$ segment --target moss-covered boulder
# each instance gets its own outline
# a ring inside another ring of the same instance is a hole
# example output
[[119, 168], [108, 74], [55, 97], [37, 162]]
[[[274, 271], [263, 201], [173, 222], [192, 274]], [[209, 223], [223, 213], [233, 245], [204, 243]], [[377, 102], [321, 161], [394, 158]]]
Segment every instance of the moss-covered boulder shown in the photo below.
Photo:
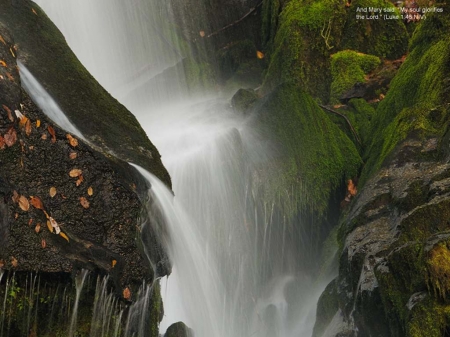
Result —
[[[383, 19], [381, 15], [396, 15], [400, 17], [399, 11], [389, 0], [354, 0], [348, 2], [352, 4], [346, 10], [346, 21], [342, 35], [342, 41], [340, 47], [343, 49], [349, 49], [356, 50], [363, 53], [393, 60], [399, 58], [406, 53], [408, 46], [408, 34], [406, 28], [401, 19]], [[356, 19], [357, 14], [365, 16], [378, 15], [369, 8], [386, 9], [394, 11], [392, 12], [384, 12], [380, 13], [380, 18], [371, 20], [363, 19]], [[357, 8], [367, 9], [367, 12], [357, 12]]]
[[167, 329], [165, 336], [168, 337], [194, 337], [194, 334], [192, 330], [188, 327], [187, 327], [185, 323], [181, 322], [177, 322], [173, 324]]
[[239, 89], [233, 96], [231, 102], [234, 111], [241, 114], [247, 114], [247, 113], [253, 104], [258, 100], [258, 96], [257, 95], [253, 90]]
[[345, 50], [332, 55], [331, 56], [331, 69], [332, 79], [330, 99], [331, 103], [338, 103], [340, 97], [357, 83], [365, 82], [365, 75], [376, 68], [381, 62], [378, 57], [364, 54], [350, 50]]
[[[316, 213], [322, 217], [326, 211], [330, 198], [336, 189], [346, 179], [356, 175], [361, 164], [360, 158], [354, 144], [329, 118], [327, 114], [317, 104], [312, 97], [305, 93], [297, 86], [290, 84], [286, 84], [279, 87], [271, 94], [264, 98], [255, 108], [258, 114], [257, 121], [258, 127], [267, 132], [275, 147], [275, 159], [262, 174], [268, 174], [262, 178], [265, 182], [264, 192], [269, 200], [282, 200], [287, 214], [291, 214], [300, 210]], [[277, 174], [273, 174], [272, 170], [276, 170]]]
[[14, 39], [18, 57], [53, 97], [68, 117], [91, 142], [105, 149], [105, 152], [111, 150], [124, 160], [133, 162], [150, 170], [170, 187], [170, 177], [161, 163], [159, 153], [150, 141], [134, 116], [105, 90], [100, 85], [88, 72], [69, 48], [62, 34], [39, 7], [30, 0], [9, 1], [1, 0], [0, 22], [8, 27]]

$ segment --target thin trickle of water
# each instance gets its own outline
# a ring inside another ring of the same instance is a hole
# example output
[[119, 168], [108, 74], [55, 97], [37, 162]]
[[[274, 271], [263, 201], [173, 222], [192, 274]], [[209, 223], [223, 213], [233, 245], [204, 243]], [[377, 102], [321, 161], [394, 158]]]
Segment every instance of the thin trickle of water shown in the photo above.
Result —
[[84, 269], [76, 276], [75, 281], [76, 291], [76, 295], [72, 311], [72, 314], [69, 329], [68, 337], [73, 337], [76, 330], [78, 313], [78, 307], [81, 294], [86, 278], [88, 275], [89, 271]]

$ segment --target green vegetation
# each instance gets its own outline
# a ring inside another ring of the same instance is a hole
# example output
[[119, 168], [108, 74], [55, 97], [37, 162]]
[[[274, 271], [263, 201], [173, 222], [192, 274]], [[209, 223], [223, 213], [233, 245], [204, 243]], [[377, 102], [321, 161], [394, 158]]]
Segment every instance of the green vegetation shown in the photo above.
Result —
[[379, 58], [375, 56], [363, 54], [352, 50], [345, 50], [332, 55], [331, 56], [331, 69], [332, 79], [330, 101], [332, 104], [340, 102], [339, 101], [340, 96], [353, 87], [353, 85], [359, 82], [365, 82], [365, 75], [377, 67], [381, 62]]
[[361, 160], [355, 146], [345, 134], [335, 125], [331, 121], [326, 114], [316, 103], [311, 96], [301, 91], [298, 86], [286, 84], [281, 86], [268, 96], [260, 109], [260, 122], [273, 136], [279, 152], [272, 169], [278, 170], [276, 175], [269, 171], [265, 180], [266, 200], [285, 200], [281, 203], [285, 208], [286, 214], [292, 214], [298, 211], [316, 212], [319, 218], [325, 214], [331, 195], [340, 184], [346, 179], [356, 175], [361, 164]]

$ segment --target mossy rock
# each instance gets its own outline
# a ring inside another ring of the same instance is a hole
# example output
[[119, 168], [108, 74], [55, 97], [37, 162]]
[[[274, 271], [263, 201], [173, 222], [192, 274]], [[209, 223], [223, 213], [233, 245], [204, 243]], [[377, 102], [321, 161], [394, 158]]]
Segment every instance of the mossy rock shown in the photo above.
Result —
[[336, 283], [338, 279], [334, 279], [333, 281], [329, 283], [320, 297], [317, 306], [316, 320], [313, 332], [312, 337], [318, 337], [322, 336], [324, 332], [336, 313], [338, 312], [339, 308], [337, 289]]
[[[346, 11], [347, 18], [343, 32], [341, 48], [356, 50], [363, 53], [374, 55], [382, 58], [393, 59], [399, 58], [407, 52], [409, 37], [406, 28], [401, 19], [395, 20], [385, 20], [381, 19], [375, 20], [356, 20], [357, 7], [367, 8], [371, 7], [378, 8], [393, 8], [396, 14], [400, 14], [391, 1], [385, 0], [354, 0]], [[362, 12], [363, 15], [370, 15], [369, 11], [366, 13]]]
[[[379, 103], [370, 134], [373, 140], [366, 154], [367, 162], [366, 168], [363, 173], [364, 180], [380, 168], [387, 156], [401, 140], [415, 129], [422, 139], [431, 134], [441, 135], [445, 132], [448, 124], [449, 109], [447, 105], [450, 101], [449, 89], [450, 55], [450, 13], [444, 9], [444, 13], [430, 15], [421, 22], [413, 37], [410, 47], [411, 51], [398, 73], [391, 83], [390, 88], [384, 100]], [[437, 122], [436, 115], [440, 115]], [[435, 111], [441, 111], [436, 114]]]
[[365, 82], [365, 75], [376, 68], [381, 62], [379, 58], [375, 56], [363, 54], [352, 50], [344, 50], [332, 55], [331, 56], [331, 67], [332, 79], [330, 101], [333, 104], [339, 102], [339, 98], [347, 91], [352, 88], [354, 84]]
[[88, 72], [68, 46], [62, 34], [41, 9], [34, 2], [27, 0], [10, 1], [0, 0], [0, 22], [10, 29], [18, 48], [18, 57], [45, 88], [56, 101], [68, 117], [90, 141], [107, 151], [111, 150], [124, 160], [133, 162], [149, 170], [170, 187], [170, 178], [166, 170], [162, 165], [158, 151], [150, 141], [134, 116], [105, 90], [100, 85]]
[[233, 95], [231, 102], [232, 105], [235, 112], [242, 114], [246, 114], [251, 106], [257, 101], [258, 97], [256, 93], [252, 90], [240, 89]]
[[[276, 148], [275, 162], [265, 167], [265, 194], [268, 201], [281, 200], [287, 214], [292, 214], [298, 211], [316, 212], [319, 217], [325, 214], [333, 191], [346, 179], [355, 176], [361, 164], [361, 160], [355, 146], [347, 136], [334, 125], [327, 115], [317, 104], [312, 97], [302, 91], [299, 87], [292, 84], [284, 84], [276, 89], [273, 93], [264, 98], [255, 109], [257, 113], [257, 126], [271, 135]], [[273, 174], [272, 170], [276, 170], [277, 174]]]
[[173, 324], [168, 328], [166, 332], [165, 337], [194, 337], [194, 335], [193, 330], [186, 326], [186, 324], [180, 321]]

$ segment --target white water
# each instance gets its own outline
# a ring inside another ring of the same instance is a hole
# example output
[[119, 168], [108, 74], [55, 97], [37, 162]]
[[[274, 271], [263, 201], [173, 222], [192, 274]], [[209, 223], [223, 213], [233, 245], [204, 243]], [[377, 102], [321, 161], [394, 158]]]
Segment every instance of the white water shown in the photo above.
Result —
[[180, 102], [178, 92], [183, 87], [181, 74], [176, 74], [176, 88], [171, 81], [161, 84], [156, 76], [181, 59], [165, 30], [155, 29], [167, 16], [167, 11], [158, 2], [135, 0], [130, 2], [74, 0], [56, 1], [37, 1], [64, 33], [74, 51], [105, 88], [129, 107], [136, 115], [151, 139], [161, 152], [163, 160], [171, 175], [176, 198], [158, 181], [146, 172], [140, 172], [151, 182], [153, 195], [171, 234], [170, 239], [166, 243], [174, 265], [173, 275], [162, 281], [165, 315], [161, 328], [163, 332], [171, 323], [181, 320], [194, 329], [196, 337], [310, 337], [313, 325], [317, 300], [326, 282], [317, 285], [303, 265], [313, 265], [302, 252], [301, 218], [289, 219], [276, 212], [277, 204], [264, 202], [255, 189], [253, 173], [272, 156], [265, 139], [249, 127], [247, 121], [233, 114], [230, 110], [227, 102], [217, 99], [185, 100]]

